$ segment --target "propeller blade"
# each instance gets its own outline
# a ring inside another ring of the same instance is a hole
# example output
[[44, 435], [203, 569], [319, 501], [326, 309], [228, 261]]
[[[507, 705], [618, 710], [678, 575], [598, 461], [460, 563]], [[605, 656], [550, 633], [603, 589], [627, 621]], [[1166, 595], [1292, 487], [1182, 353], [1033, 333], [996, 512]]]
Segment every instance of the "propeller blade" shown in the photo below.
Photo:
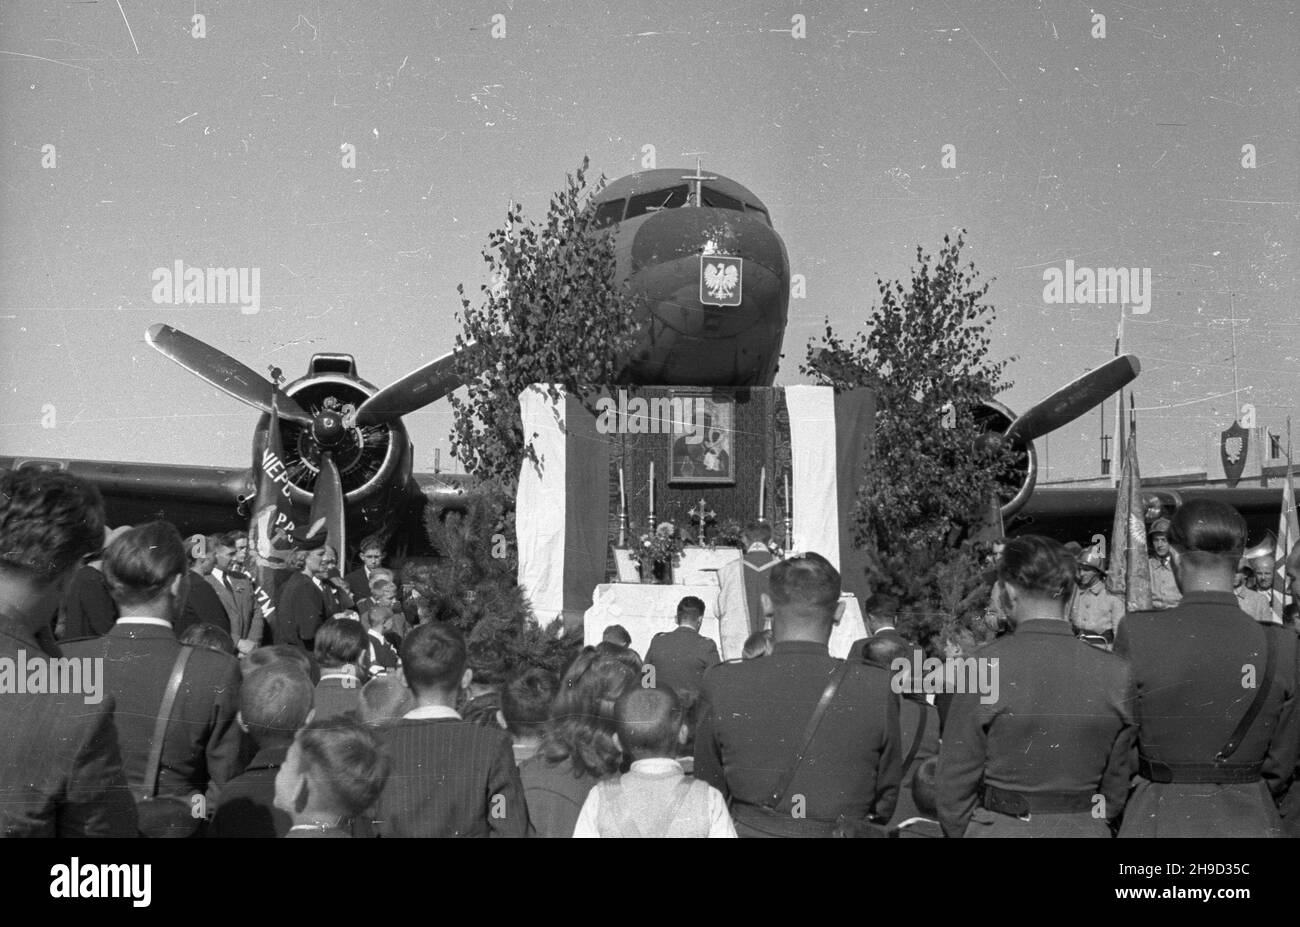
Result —
[[1031, 441], [1061, 427], [1088, 412], [1114, 393], [1135, 379], [1141, 371], [1140, 362], [1135, 355], [1127, 354], [1116, 358], [1064, 386], [1020, 415], [1010, 426], [1004, 436], [1007, 441]]
[[459, 352], [450, 352], [420, 367], [366, 399], [355, 412], [355, 426], [362, 427], [369, 425], [393, 423], [403, 416], [426, 406], [446, 396], [463, 382], [456, 372], [456, 361], [458, 354], [478, 355], [478, 345], [472, 342]]
[[340, 474], [329, 451], [323, 451], [320, 458], [320, 471], [313, 493], [310, 519], [313, 524], [324, 518], [326, 534], [326, 543], [333, 548], [340, 560], [340, 569], [346, 551], [345, 542], [345, 503]]
[[272, 385], [267, 379], [223, 352], [168, 325], [159, 323], [152, 326], [146, 331], [146, 341], [158, 351], [205, 381], [248, 405], [267, 413], [272, 413], [271, 399], [274, 393], [279, 416], [310, 427], [312, 419], [294, 400]]

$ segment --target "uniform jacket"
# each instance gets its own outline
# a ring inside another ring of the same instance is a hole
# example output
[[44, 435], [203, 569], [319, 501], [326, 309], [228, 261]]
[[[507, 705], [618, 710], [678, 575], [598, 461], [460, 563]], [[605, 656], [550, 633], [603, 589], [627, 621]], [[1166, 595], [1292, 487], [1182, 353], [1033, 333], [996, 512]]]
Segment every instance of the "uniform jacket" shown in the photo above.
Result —
[[[137, 832], [136, 808], [124, 776], [114, 715], [114, 700], [107, 692], [98, 704], [86, 704], [84, 693], [6, 693], [0, 696], [0, 836], [106, 836], [135, 837]], [[29, 630], [12, 619], [0, 618], [0, 658], [17, 662], [21, 650], [27, 660], [47, 656]]]
[[[705, 675], [699, 706], [694, 775], [714, 786], [733, 801], [732, 810], [740, 835], [754, 835], [766, 813], [745, 814], [766, 802], [802, 744], [804, 729], [830, 678], [842, 662], [831, 658], [824, 643], [780, 640], [769, 657], [719, 665]], [[829, 823], [844, 815], [857, 822], [870, 815], [884, 822], [895, 810], [901, 778], [901, 757], [898, 698], [891, 689], [889, 671], [871, 664], [855, 663], [850, 666], [784, 799], [776, 807], [776, 820], [791, 821], [793, 796], [802, 796], [802, 811], [808, 820]]]
[[405, 718], [389, 726], [385, 732], [391, 765], [389, 778], [378, 803], [377, 828], [382, 836], [421, 837], [526, 837], [529, 826], [524, 794], [513, 756], [510, 738], [504, 731], [450, 718], [416, 720]]
[[[223, 785], [239, 772], [240, 731], [235, 719], [238, 710], [240, 673], [236, 658], [204, 648], [194, 648], [186, 667], [165, 737], [157, 794], [189, 797], [197, 792], [217, 803]], [[104, 661], [105, 688], [116, 701], [115, 720], [121, 742], [123, 763], [127, 780], [134, 790], [143, 783], [152, 735], [163, 695], [181, 646], [171, 628], [150, 624], [135, 624], [120, 620], [108, 634], [100, 638], [68, 643], [63, 650], [68, 656], [101, 657]]]
[[1140, 782], [1126, 813], [1120, 836], [1269, 836], [1279, 831], [1279, 819], [1272, 800], [1283, 795], [1295, 770], [1300, 733], [1294, 704], [1299, 673], [1296, 635], [1283, 627], [1259, 623], [1243, 612], [1232, 592], [1190, 592], [1174, 610], [1132, 613], [1125, 618], [1116, 639], [1115, 652], [1126, 656], [1132, 665], [1132, 693], [1140, 754], [1158, 762], [1210, 764], [1227, 741], [1258, 690], [1249, 686], [1246, 668], [1252, 668], [1256, 686], [1263, 682], [1265, 641], [1276, 653], [1275, 676], [1263, 708], [1228, 763], [1261, 765], [1261, 784], [1171, 783]]
[[689, 627], [680, 625], [672, 631], [656, 634], [652, 640], [646, 654], [645, 663], [654, 667], [655, 687], [670, 687], [679, 692], [686, 690], [699, 691], [705, 671], [719, 663], [719, 656], [716, 643]]
[[[937, 709], [926, 702], [922, 695], [900, 696], [899, 712], [900, 730], [900, 755], [904, 761], [915, 743], [916, 751], [911, 763], [904, 767], [898, 803], [890, 822], [895, 827], [908, 819], [921, 815], [912, 796], [912, 789], [919, 768], [927, 759], [937, 756], [940, 748], [939, 719]], [[920, 722], [923, 713], [927, 718], [922, 732]]]
[[1078, 630], [1093, 633], [1114, 632], [1126, 612], [1126, 604], [1123, 598], [1106, 590], [1104, 580], [1098, 580], [1088, 588], [1078, 587], [1072, 601], [1069, 616], [1071, 624]]
[[[1079, 836], [1099, 830], [1106, 836], [1104, 820], [1117, 818], [1123, 809], [1131, 776], [1131, 752], [1136, 729], [1127, 701], [1129, 677], [1126, 661], [1075, 638], [1064, 620], [1039, 619], [1023, 621], [1012, 632], [974, 651], [971, 657], [987, 661], [998, 659], [997, 693], [987, 704], [979, 692], [959, 692], [953, 696], [943, 735], [936, 785], [939, 819], [948, 836], [963, 837], [982, 799], [981, 784], [1021, 793], [1048, 792], [1092, 793], [1104, 797], [1101, 819], [1086, 811], [1078, 816]], [[1075, 815], [1031, 815], [1049, 827]], [[983, 827], [1007, 816], [982, 811], [978, 819]]]
[[1169, 608], [1177, 605], [1182, 596], [1177, 584], [1172, 569], [1172, 561], [1170, 557], [1162, 559], [1151, 555], [1148, 559], [1151, 576], [1153, 605], [1156, 609]]

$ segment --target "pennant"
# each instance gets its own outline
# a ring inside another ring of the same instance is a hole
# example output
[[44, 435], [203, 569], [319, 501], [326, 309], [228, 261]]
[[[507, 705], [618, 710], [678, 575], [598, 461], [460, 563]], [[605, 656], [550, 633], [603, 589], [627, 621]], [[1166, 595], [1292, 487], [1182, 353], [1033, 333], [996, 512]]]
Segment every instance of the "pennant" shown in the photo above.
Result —
[[272, 409], [261, 459], [254, 462], [258, 472], [256, 493], [249, 526], [249, 549], [252, 560], [250, 571], [255, 585], [257, 600], [265, 619], [273, 621], [278, 585], [292, 573], [288, 560], [295, 547], [300, 545], [296, 539], [288, 476], [282, 457], [282, 444], [274, 392], [271, 399]]
[[1105, 580], [1108, 591], [1125, 596], [1127, 611], [1144, 611], [1152, 609], [1151, 580], [1147, 549], [1146, 526], [1143, 517], [1144, 505], [1142, 500], [1137, 450], [1136, 433], [1131, 433], [1125, 443], [1110, 545], [1109, 569]]

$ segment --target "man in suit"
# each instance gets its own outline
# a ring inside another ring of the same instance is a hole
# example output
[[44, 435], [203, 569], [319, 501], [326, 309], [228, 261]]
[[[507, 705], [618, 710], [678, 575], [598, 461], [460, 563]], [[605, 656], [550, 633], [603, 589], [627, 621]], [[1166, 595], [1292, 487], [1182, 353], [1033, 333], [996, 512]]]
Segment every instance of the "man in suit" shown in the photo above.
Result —
[[[773, 653], [760, 659], [719, 665], [706, 673], [701, 694], [695, 748], [695, 776], [719, 789], [732, 800], [731, 810], [739, 836], [828, 836], [838, 821], [853, 827], [885, 823], [895, 811], [901, 777], [898, 698], [891, 688], [889, 670], [863, 662], [846, 663], [829, 657], [828, 643], [832, 628], [843, 612], [839, 572], [822, 556], [812, 553], [782, 561], [771, 570], [770, 591], [763, 596], [763, 610], [772, 613]], [[839, 682], [814, 736], [797, 768], [795, 764], [810, 718], [832, 681]], [[791, 768], [795, 771], [783, 794], [775, 794]]]
[[225, 535], [208, 537], [208, 541], [214, 553], [214, 565], [207, 577], [226, 611], [230, 624], [230, 633], [240, 655], [247, 654], [261, 644], [264, 628], [264, 619], [250, 578], [237, 571], [234, 564], [236, 556], [236, 538], [242, 537], [242, 532], [231, 532]]
[[[111, 696], [96, 699], [87, 686], [83, 692], [4, 692], [0, 697], [0, 836], [135, 836], [137, 829], [136, 807], [124, 777]], [[45, 653], [38, 637], [44, 636], [59, 605], [62, 586], [85, 557], [93, 554], [103, 541], [103, 503], [95, 488], [61, 471], [25, 469], [0, 473], [0, 660], [11, 666], [60, 656], [57, 646]]]
[[871, 641], [877, 638], [892, 641], [905, 648], [910, 646], [909, 642], [899, 633], [894, 625], [900, 604], [896, 598], [881, 594], [873, 594], [865, 608], [865, 622], [869, 635], [856, 641], [851, 645], [848, 660], [860, 661], [866, 658], [866, 648]]
[[[1138, 723], [1139, 780], [1126, 809], [1119, 836], [1279, 836], [1282, 825], [1274, 801], [1282, 798], [1294, 774], [1300, 742], [1300, 721], [1294, 708], [1300, 669], [1296, 635], [1282, 626], [1257, 622], [1241, 610], [1233, 591], [1234, 574], [1246, 542], [1246, 522], [1236, 510], [1224, 503], [1200, 499], [1187, 502], [1176, 511], [1169, 529], [1173, 569], [1182, 595], [1178, 606], [1160, 613], [1130, 613], [1119, 628], [1114, 651], [1129, 658], [1132, 676], [1131, 694]], [[1263, 700], [1253, 722], [1226, 759], [1218, 759], [1259, 693]], [[1269, 655], [1275, 667], [1271, 684], [1264, 686]]]
[[677, 626], [673, 631], [655, 634], [646, 653], [645, 664], [653, 667], [655, 688], [669, 687], [680, 693], [685, 690], [699, 691], [705, 672], [720, 662], [717, 646], [714, 641], [698, 633], [706, 610], [703, 601], [693, 596], [687, 596], [679, 602], [676, 613]]
[[[186, 553], [176, 529], [167, 522], [154, 522], [129, 530], [110, 545], [105, 554], [104, 571], [121, 614], [113, 629], [103, 637], [66, 644], [67, 655], [103, 659], [105, 688], [116, 700], [115, 718], [121, 740], [125, 774], [133, 790], [141, 788], [150, 770], [146, 770], [160, 706], [182, 647], [171, 624], [186, 567]], [[192, 648], [166, 730], [157, 782], [157, 794], [192, 800], [195, 795], [205, 796], [206, 806], [215, 808], [223, 785], [239, 771], [240, 732], [235, 720], [238, 709], [240, 674], [236, 658], [205, 648]]]
[[228, 782], [214, 816], [209, 837], [282, 837], [288, 832], [292, 822], [288, 814], [274, 806], [276, 774], [284, 762], [297, 730], [311, 720], [313, 713], [313, 688], [307, 673], [294, 662], [281, 660], [254, 670], [242, 680], [238, 724], [255, 745], [256, 752], [242, 773]]
[[470, 686], [471, 678], [464, 638], [453, 625], [431, 622], [414, 629], [403, 641], [401, 673], [417, 705], [384, 731], [392, 766], [390, 777], [377, 805], [377, 827], [382, 836], [427, 837], [472, 836], [523, 837], [529, 832], [528, 814], [509, 735], [500, 729], [464, 722], [455, 707], [459, 693]]
[[[381, 570], [384, 557], [383, 545], [379, 538], [373, 536], [363, 539], [359, 553], [363, 565], [345, 575], [344, 579], [354, 601], [358, 602], [371, 596], [371, 591], [376, 571]], [[400, 602], [400, 589], [397, 597]]]
[[177, 600], [179, 604], [178, 612], [173, 621], [173, 629], [178, 638], [189, 626], [199, 623], [211, 624], [229, 633], [231, 629], [230, 620], [216, 592], [207, 580], [215, 564], [215, 553], [207, 537], [200, 535], [193, 535], [185, 540], [184, 548], [188, 561], [188, 568], [183, 574]]
[[302, 570], [289, 576], [280, 588], [276, 612], [277, 643], [286, 643], [312, 651], [317, 629], [333, 615], [334, 597], [326, 594], [326, 583], [332, 551], [326, 546], [307, 553]]

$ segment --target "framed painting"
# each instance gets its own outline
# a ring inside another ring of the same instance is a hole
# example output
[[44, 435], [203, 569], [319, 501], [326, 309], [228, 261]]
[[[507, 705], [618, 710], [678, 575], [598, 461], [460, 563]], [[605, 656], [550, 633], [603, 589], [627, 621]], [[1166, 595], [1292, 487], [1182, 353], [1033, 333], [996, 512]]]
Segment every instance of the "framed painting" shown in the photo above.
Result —
[[669, 485], [698, 484], [734, 485], [736, 472], [735, 449], [735, 400], [729, 396], [717, 396], [707, 391], [691, 392], [674, 390], [671, 396], [675, 404], [680, 399], [682, 414], [680, 424], [676, 424], [669, 436]]

